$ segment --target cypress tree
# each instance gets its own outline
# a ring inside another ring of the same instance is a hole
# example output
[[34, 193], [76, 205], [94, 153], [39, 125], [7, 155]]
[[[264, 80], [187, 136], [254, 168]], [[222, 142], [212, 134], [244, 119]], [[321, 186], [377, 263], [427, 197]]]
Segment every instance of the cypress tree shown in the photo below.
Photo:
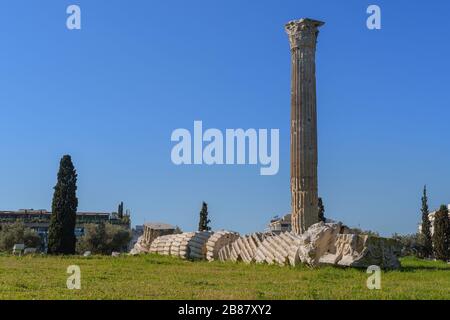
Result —
[[52, 254], [75, 254], [76, 239], [75, 235], [76, 217], [78, 202], [76, 195], [77, 185], [76, 187], [77, 177], [75, 168], [69, 155], [64, 155], [61, 160], [56, 185], [54, 188], [54, 192], [52, 204], [52, 214], [50, 222], [48, 237], [48, 252]]
[[208, 218], [208, 212], [207, 203], [203, 202], [201, 211], [200, 212], [200, 218], [198, 231], [210, 231], [211, 229], [209, 225], [210, 221], [211, 222]]
[[433, 251], [431, 231], [431, 223], [429, 217], [429, 211], [428, 204], [427, 191], [426, 186], [424, 186], [423, 195], [421, 199], [422, 203], [421, 211], [422, 215], [421, 236], [424, 257], [429, 257], [432, 255]]
[[318, 200], [318, 214], [319, 222], [325, 222], [326, 220], [324, 215], [325, 209], [324, 204], [323, 206], [323, 201], [321, 197], [319, 197]]
[[119, 206], [118, 207], [118, 217], [119, 219], [123, 219], [124, 215], [124, 206], [123, 202], [120, 202]]
[[450, 223], [448, 213], [448, 209], [446, 205], [442, 205], [439, 210], [435, 214], [434, 224], [433, 243], [434, 254], [436, 259], [446, 261], [450, 258], [449, 256], [450, 234]]

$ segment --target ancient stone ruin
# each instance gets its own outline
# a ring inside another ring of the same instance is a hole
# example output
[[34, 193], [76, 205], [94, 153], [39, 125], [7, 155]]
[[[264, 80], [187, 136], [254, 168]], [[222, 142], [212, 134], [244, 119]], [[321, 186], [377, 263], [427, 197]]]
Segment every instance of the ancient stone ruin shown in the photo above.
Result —
[[227, 231], [223, 230], [215, 233], [209, 238], [206, 247], [207, 254], [206, 257], [208, 261], [212, 261], [221, 259], [221, 250], [237, 240], [239, 238], [239, 234], [235, 232]]
[[293, 232], [284, 232], [279, 234], [269, 233], [257, 233], [241, 236], [235, 232], [227, 231], [209, 232], [190, 232], [178, 234], [163, 235], [154, 239], [152, 243], [143, 245], [139, 241], [131, 252], [135, 253], [153, 253], [178, 257], [183, 259], [212, 261], [216, 260], [223, 261], [276, 264], [282, 266], [303, 264], [313, 267], [324, 265], [332, 265], [348, 267], [366, 267], [374, 265], [387, 269], [395, 269], [401, 267], [398, 258], [400, 251], [398, 244], [395, 240], [365, 235], [348, 234], [348, 228], [339, 223], [327, 223], [321, 222], [311, 226], [307, 231], [300, 235]]
[[255, 233], [243, 236], [231, 231], [205, 232], [193, 232], [174, 234], [174, 230], [163, 224], [146, 224], [144, 235], [139, 239], [131, 253], [155, 253], [174, 256], [186, 259], [193, 259], [275, 264], [283, 266], [303, 264], [313, 267], [321, 265], [330, 265], [352, 267], [366, 267], [374, 265], [387, 269], [400, 267], [398, 256], [400, 252], [399, 245], [395, 240], [365, 235], [350, 234], [348, 228], [339, 223], [329, 223], [319, 222], [318, 211], [318, 190], [317, 167], [318, 163], [317, 144], [317, 128], [315, 58], [318, 28], [325, 23], [307, 18], [288, 22], [285, 28], [290, 41], [292, 70], [291, 81], [291, 207], [292, 232], [270, 233]]
[[318, 28], [325, 23], [316, 20], [308, 19], [300, 19], [288, 23], [285, 28], [289, 38], [291, 53], [291, 138], [290, 142], [291, 162], [291, 189], [292, 227], [294, 232], [298, 234], [305, 232], [310, 226], [318, 222], [318, 180], [317, 176], [318, 156], [317, 133], [315, 58], [317, 37], [319, 33]]
[[150, 246], [154, 240], [161, 236], [173, 234], [176, 228], [168, 224], [162, 223], [146, 223], [144, 225], [144, 229], [143, 236], [139, 237], [134, 247], [131, 251], [130, 254], [146, 253], [150, 252]]
[[206, 244], [213, 232], [186, 232], [188, 233], [175, 234], [162, 236], [156, 239], [150, 246], [150, 253], [155, 253], [175, 256], [184, 259], [206, 259]]
[[272, 236], [272, 234], [262, 233], [254, 233], [246, 236], [239, 237], [234, 241], [220, 249], [219, 252], [219, 261], [225, 261], [230, 260], [234, 262], [241, 261], [248, 263], [254, 262], [255, 258], [256, 252], [263, 241], [268, 237]]

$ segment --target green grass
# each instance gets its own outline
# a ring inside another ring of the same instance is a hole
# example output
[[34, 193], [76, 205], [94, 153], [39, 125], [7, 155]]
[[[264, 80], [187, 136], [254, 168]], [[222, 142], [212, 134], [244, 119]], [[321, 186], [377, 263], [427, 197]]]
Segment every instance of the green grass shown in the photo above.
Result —
[[[24, 257], [0, 256], [0, 299], [450, 299], [450, 265], [442, 262], [423, 261], [412, 258], [402, 258], [402, 270], [382, 272], [382, 290], [369, 290], [366, 286], [366, 281], [369, 275], [364, 270], [323, 267], [316, 269], [301, 267], [294, 268], [263, 265], [253, 265], [213, 262], [192, 262], [164, 256], [146, 255], [144, 256], [125, 256], [117, 258], [96, 256], [87, 258], [77, 257], [28, 256]], [[66, 270], [69, 265], [78, 265], [81, 269], [82, 290], [67, 290], [66, 285], [67, 276]]]

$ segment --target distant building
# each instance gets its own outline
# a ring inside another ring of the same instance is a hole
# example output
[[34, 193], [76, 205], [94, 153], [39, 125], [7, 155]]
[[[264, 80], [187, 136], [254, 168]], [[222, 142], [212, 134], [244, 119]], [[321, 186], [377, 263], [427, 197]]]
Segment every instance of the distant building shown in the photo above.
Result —
[[[16, 222], [23, 222], [26, 227], [36, 231], [41, 238], [42, 242], [40, 250], [45, 252], [47, 250], [48, 238], [48, 230], [50, 223], [51, 213], [43, 209], [38, 210], [30, 209], [21, 209], [17, 211], [0, 211], [0, 225], [9, 224]], [[89, 224], [112, 223], [110, 224], [120, 225], [126, 228], [130, 228], [129, 220], [125, 221], [117, 217], [117, 214], [100, 212], [77, 212], [77, 217], [76, 221], [75, 234], [77, 238], [84, 235], [84, 229], [85, 225]]]
[[268, 226], [267, 231], [275, 233], [280, 233], [288, 231], [290, 232], [292, 229], [291, 218], [291, 214], [286, 214], [285, 216], [281, 217], [274, 217], [270, 222]]
[[[437, 210], [436, 210], [429, 213], [429, 219], [431, 223], [431, 225], [430, 229], [432, 236], [434, 233], [434, 226], [435, 214], [439, 211]], [[418, 230], [420, 234], [422, 229], [422, 224], [421, 222], [418, 226]], [[450, 218], [450, 204], [448, 204], [447, 207], [449, 210], [449, 220]]]

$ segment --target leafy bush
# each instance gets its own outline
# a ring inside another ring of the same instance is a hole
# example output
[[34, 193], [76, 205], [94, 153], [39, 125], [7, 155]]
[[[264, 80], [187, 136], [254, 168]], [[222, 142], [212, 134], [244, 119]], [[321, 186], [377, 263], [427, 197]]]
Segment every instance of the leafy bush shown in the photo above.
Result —
[[419, 258], [423, 258], [427, 256], [426, 251], [424, 244], [424, 240], [422, 235], [418, 234], [411, 234], [407, 235], [393, 234], [392, 238], [400, 242], [402, 248], [401, 253], [402, 256], [414, 256]]
[[77, 242], [77, 252], [81, 254], [86, 251], [90, 251], [94, 254], [102, 254], [109, 255], [114, 251], [126, 251], [131, 238], [131, 232], [123, 227], [106, 223], [99, 224], [89, 224], [84, 226], [84, 235]]
[[39, 248], [41, 244], [41, 239], [37, 233], [33, 230], [27, 227], [21, 222], [15, 222], [17, 223], [2, 225], [0, 231], [0, 251], [8, 252], [12, 251], [14, 244], [25, 244], [26, 247], [35, 248]]
[[366, 235], [371, 236], [378, 237], [380, 236], [378, 232], [376, 232], [369, 230], [363, 230], [359, 228], [349, 228], [349, 233], [354, 234], [362, 235]]
[[176, 226], [174, 232], [174, 234], [182, 234], [183, 233], [182, 229], [178, 226]]
[[448, 214], [448, 209], [446, 205], [442, 205], [439, 210], [435, 214], [434, 225], [433, 244], [434, 254], [435, 258], [439, 260], [446, 261], [450, 258], [450, 254], [449, 250], [450, 246], [450, 222]]

